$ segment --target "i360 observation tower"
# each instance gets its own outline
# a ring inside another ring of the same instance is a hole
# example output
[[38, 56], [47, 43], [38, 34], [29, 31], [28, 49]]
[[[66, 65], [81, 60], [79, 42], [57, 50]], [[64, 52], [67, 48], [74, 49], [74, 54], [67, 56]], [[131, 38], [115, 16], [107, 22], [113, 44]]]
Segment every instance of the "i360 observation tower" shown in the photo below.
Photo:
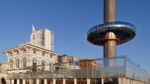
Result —
[[[95, 26], [88, 31], [87, 40], [91, 43], [99, 46], [103, 46], [104, 48], [104, 58], [107, 59], [115, 58], [116, 56], [116, 46], [127, 42], [134, 38], [136, 34], [135, 31], [135, 26], [132, 24], [127, 22], [117, 21], [116, 20], [116, 0], [104, 0], [104, 22], [103, 24], [99, 24]], [[114, 66], [115, 64], [115, 60], [111, 60], [111, 61], [108, 60], [106, 64], [108, 65], [106, 66]]]

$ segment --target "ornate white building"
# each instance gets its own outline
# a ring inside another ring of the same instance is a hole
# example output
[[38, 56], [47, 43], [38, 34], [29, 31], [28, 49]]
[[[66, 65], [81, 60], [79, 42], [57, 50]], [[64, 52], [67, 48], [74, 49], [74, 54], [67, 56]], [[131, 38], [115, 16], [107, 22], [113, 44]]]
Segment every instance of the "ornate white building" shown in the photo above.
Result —
[[[54, 52], [53, 50], [54, 42], [53, 44], [54, 38], [53, 37], [53, 33], [47, 29], [43, 29], [35, 31], [34, 25], [32, 28], [32, 33], [30, 37], [30, 42], [28, 43], [19, 45], [18, 47], [6, 50], [4, 52], [8, 58], [8, 64], [7, 77], [5, 76], [7, 79], [8, 77], [7, 83], [13, 84], [35, 84], [36, 80], [33, 80], [36, 78], [32, 78], [32, 81], [29, 80], [27, 79], [33, 77], [31, 76], [24, 76], [22, 75], [21, 77], [19, 76], [15, 76], [13, 75], [21, 74], [32, 74], [37, 73], [48, 72], [52, 74], [53, 73], [57, 74], [57, 70], [61, 70], [62, 68], [63, 67], [69, 69], [73, 69], [75, 65], [67, 63], [68, 64], [62, 64], [62, 62], [72, 62], [74, 61], [74, 57], [68, 56], [61, 56]], [[50, 76], [47, 74], [45, 74], [45, 76]], [[56, 75], [61, 77], [63, 75]], [[53, 81], [48, 81], [51, 82]], [[30, 83], [28, 82], [30, 81]]]
[[23, 44], [25, 45], [21, 45], [16, 48], [11, 49], [4, 51], [8, 58], [9, 69], [8, 73], [23, 73], [28, 72], [32, 70], [33, 71], [51, 71], [55, 68], [50, 65], [54, 65], [53, 64], [58, 62], [58, 54], [57, 54], [54, 52], [47, 49], [43, 48], [30, 44]]
[[58, 54], [57, 54], [53, 51], [54, 41], [53, 34], [50, 30], [46, 29], [37, 30], [37, 32], [34, 27], [33, 25], [32, 27], [32, 33], [30, 37], [30, 42], [25, 44], [22, 44], [15, 48], [6, 50], [4, 52], [8, 58], [8, 64], [9, 66], [8, 73], [24, 73], [34, 71], [52, 71], [56, 68], [52, 66], [53, 64], [58, 62]]

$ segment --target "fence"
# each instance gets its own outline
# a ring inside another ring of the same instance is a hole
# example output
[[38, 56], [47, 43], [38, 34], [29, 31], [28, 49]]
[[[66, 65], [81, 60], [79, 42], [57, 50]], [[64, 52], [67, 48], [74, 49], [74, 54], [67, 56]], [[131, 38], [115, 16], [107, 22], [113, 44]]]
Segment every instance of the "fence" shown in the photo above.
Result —
[[[104, 77], [108, 78], [125, 77], [137, 80], [144, 81], [149, 81], [150, 79], [150, 78], [147, 72], [142, 69], [137, 65], [127, 58], [125, 57], [115, 57], [117, 58], [105, 59], [92, 59], [90, 60], [94, 60], [95, 64], [93, 65], [89, 68], [80, 68], [80, 64], [78, 60], [78, 62], [70, 63], [57, 63], [53, 65], [53, 70], [51, 69], [52, 65], [49, 70], [50, 71], [42, 71], [38, 70], [35, 72], [20, 73], [14, 73], [8, 74], [8, 78], [11, 79], [22, 79], [39, 78], [99, 78]], [[64, 64], [66, 66], [67, 64], [68, 68], [64, 68]], [[113, 62], [113, 65], [111, 65], [109, 64]], [[36, 68], [42, 67], [44, 66], [39, 66]], [[47, 66], [49, 65], [44, 65]]]

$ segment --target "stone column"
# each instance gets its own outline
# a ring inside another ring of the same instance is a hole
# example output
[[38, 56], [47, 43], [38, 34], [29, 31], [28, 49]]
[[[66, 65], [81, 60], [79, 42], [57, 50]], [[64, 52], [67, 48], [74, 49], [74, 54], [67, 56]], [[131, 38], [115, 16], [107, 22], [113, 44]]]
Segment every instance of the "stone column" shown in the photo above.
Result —
[[6, 84], [11, 84], [11, 80], [9, 80], [7, 81], [6, 79]]
[[11, 84], [14, 84], [14, 79], [11, 79]]
[[17, 84], [20, 84], [20, 80], [18, 78], [17, 80]]
[[44, 79], [44, 84], [47, 84], [47, 79]]
[[90, 84], [90, 79], [88, 77], [87, 82], [87, 84]]
[[126, 83], [129, 84], [130, 84], [129, 79], [126, 79]]
[[74, 84], [77, 84], [77, 80], [78, 79], [74, 78]]
[[101, 78], [101, 84], [104, 84], [104, 78]]
[[122, 78], [118, 78], [118, 83], [121, 84], [122, 84]]
[[66, 79], [63, 78], [63, 84], [66, 84]]
[[130, 79], [130, 83], [133, 84], [133, 80]]
[[129, 80], [129, 84], [132, 84], [132, 80], [130, 78]]
[[134, 84], [137, 84], [136, 80], [134, 80]]
[[118, 78], [119, 84], [126, 84], [126, 78]]
[[54, 77], [53, 82], [53, 84], [56, 84], [56, 79]]
[[26, 84], [26, 80], [24, 78], [23, 80], [23, 84]]
[[29, 84], [32, 84], [32, 79], [29, 79]]
[[126, 84], [126, 80], [127, 82], [126, 78], [123, 78], [123, 84]]
[[36, 79], [36, 84], [39, 84], [40, 80], [38, 79]]

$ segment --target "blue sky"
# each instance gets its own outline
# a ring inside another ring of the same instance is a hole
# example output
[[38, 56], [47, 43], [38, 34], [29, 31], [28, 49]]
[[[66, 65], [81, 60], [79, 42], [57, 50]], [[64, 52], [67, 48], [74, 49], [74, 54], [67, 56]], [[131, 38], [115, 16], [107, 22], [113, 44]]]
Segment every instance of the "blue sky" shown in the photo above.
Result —
[[[1, 52], [4, 50], [16, 47], [19, 44], [29, 41], [29, 38], [31, 31], [32, 24], [34, 24], [36, 28], [36, 29], [47, 28], [54, 32], [55, 36], [55, 51], [60, 54], [66, 54], [74, 56], [81, 58], [102, 58], [103, 56], [103, 51], [102, 47], [95, 46], [86, 41], [87, 31], [93, 26], [98, 24], [103, 23], [103, 0], [0, 0], [0, 52], [1, 50], [0, 57], [0, 62], [5, 63], [7, 63], [7, 57]], [[150, 62], [149, 64], [150, 58], [150, 32], [149, 34], [150, 28], [150, 10], [149, 12], [150, 4], [149, 6], [150, 1], [148, 0], [118, 0], [117, 5], [117, 13], [118, 17], [117, 20], [122, 21], [126, 21], [134, 24], [137, 28], [137, 34], [135, 38], [129, 42], [122, 45], [118, 46], [117, 50], [117, 54], [118, 56], [125, 55], [127, 56], [142, 67], [150, 71]]]

